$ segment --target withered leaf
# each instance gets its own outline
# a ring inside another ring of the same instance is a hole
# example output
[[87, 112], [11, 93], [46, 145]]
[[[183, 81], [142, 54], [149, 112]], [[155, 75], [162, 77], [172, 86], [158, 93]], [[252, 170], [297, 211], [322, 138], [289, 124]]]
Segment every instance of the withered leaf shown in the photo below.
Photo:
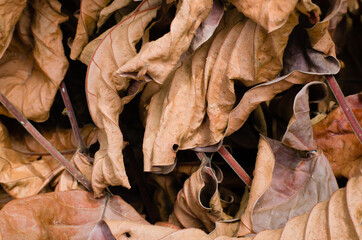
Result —
[[99, 29], [114, 12], [126, 6], [131, 3], [131, 0], [113, 0], [113, 2], [106, 7], [104, 8], [100, 11], [97, 23], [97, 28]]
[[[0, 87], [1, 91], [14, 105], [19, 110], [29, 119], [36, 121], [45, 121], [49, 115], [49, 111], [56, 93], [59, 85], [64, 77], [68, 67], [68, 63], [64, 53], [62, 42], [62, 34], [59, 25], [68, 18], [61, 14], [61, 4], [55, 0], [42, 0], [38, 1], [33, 1], [27, 6], [34, 11], [31, 22], [23, 22], [32, 30], [24, 33], [32, 33], [28, 38], [34, 39], [34, 45], [29, 47], [29, 41], [23, 42], [24, 37], [19, 37], [23, 32], [14, 35], [9, 47], [0, 61]], [[2, 105], [0, 108], [0, 114], [13, 117]]]
[[26, 198], [13, 200], [6, 205], [0, 212], [0, 239], [87, 239], [95, 225], [100, 220], [127, 220], [136, 223], [148, 224], [133, 208], [118, 196], [108, 197], [104, 197], [100, 199], [94, 199], [91, 193], [79, 190], [72, 190], [74, 191], [48, 193]]
[[0, 58], [1, 58], [8, 47], [11, 41], [15, 27], [15, 26], [18, 21], [20, 17], [22, 12], [26, 6], [26, 0], [8, 0], [1, 3], [0, 12]]
[[[0, 162], [0, 183], [6, 192], [16, 198], [31, 196], [38, 193], [51, 181], [60, 173], [64, 171], [64, 167], [56, 160], [30, 135], [23, 132], [19, 135], [9, 134], [5, 126], [1, 123], [0, 128], [1, 133], [0, 150], [1, 155]], [[71, 129], [57, 129], [50, 131], [42, 131], [43, 134], [51, 144], [67, 158], [70, 159], [76, 150], [77, 145]], [[93, 126], [89, 125], [80, 130], [85, 141], [88, 146], [95, 141], [95, 136], [97, 129]]]
[[144, 1], [141, 6], [132, 14], [110, 30], [107, 33], [97, 48], [90, 61], [87, 74], [86, 85], [86, 91], [89, 110], [93, 120], [100, 129], [98, 139], [100, 144], [100, 148], [95, 157], [92, 175], [92, 183], [96, 197], [103, 194], [104, 188], [109, 185], [121, 185], [125, 187], [130, 187], [126, 173], [124, 168], [122, 150], [124, 146], [123, 140], [123, 136], [118, 125], [119, 114], [123, 111], [124, 105], [130, 101], [142, 89], [145, 82], [141, 81], [132, 82], [126, 78], [122, 77], [114, 77], [114, 71], [129, 59], [137, 54], [135, 46], [142, 36], [145, 28], [150, 21], [156, 16], [158, 5], [158, 1]]
[[[264, 137], [260, 138], [258, 155], [248, 204], [246, 209], [242, 216], [238, 236], [242, 236], [250, 233], [259, 232], [266, 229], [277, 229], [283, 227], [286, 222], [291, 218], [309, 212], [316, 203], [327, 200], [338, 187], [330, 166], [322, 151], [316, 151], [316, 145], [314, 141], [312, 128], [309, 117], [309, 100], [315, 101], [319, 100], [325, 96], [326, 87], [325, 83], [313, 82], [304, 86], [295, 97], [293, 108], [294, 114], [290, 121], [286, 132], [281, 142]], [[316, 91], [312, 95], [318, 97], [315, 99], [310, 99], [309, 91]], [[302, 154], [304, 150], [306, 154]]]
[[[342, 176], [348, 178], [362, 174], [362, 151], [361, 144], [354, 133], [340, 107], [334, 110], [324, 119], [313, 126], [313, 132], [316, 143], [324, 152], [331, 165], [334, 173], [337, 177]], [[346, 99], [353, 112], [360, 124], [362, 124], [362, 94], [356, 94], [347, 97]]]
[[[349, 180], [346, 187], [338, 190], [334, 193], [328, 201], [320, 202], [314, 206], [310, 213], [293, 218], [288, 221], [283, 229], [271, 230], [266, 230], [259, 233], [253, 237], [237, 238], [239, 239], [258, 240], [256, 239], [275, 240], [281, 240], [294, 239], [298, 240], [321, 239], [361, 239], [362, 235], [362, 228], [360, 222], [362, 215], [362, 205], [360, 200], [362, 197], [362, 190], [361, 186], [362, 176], [354, 177]], [[219, 238], [222, 239], [229, 239], [227, 238]]]
[[76, 60], [84, 48], [87, 44], [89, 40], [89, 36], [90, 36], [95, 32], [96, 28], [97, 21], [100, 13], [102, 9], [104, 9], [111, 0], [82, 0], [81, 2], [80, 11], [77, 28], [75, 37], [72, 43], [70, 57], [71, 59]]
[[127, 73], [136, 73], [137, 75], [136, 79], [143, 78], [146, 74], [158, 83], [162, 84], [174, 69], [182, 54], [186, 52], [190, 46], [192, 40], [198, 27], [207, 17], [211, 11], [212, 7], [212, 0], [205, 0], [199, 1], [191, 0], [189, 1], [180, 1], [178, 5], [177, 13], [170, 26], [170, 31], [160, 38], [154, 41], [148, 42], [142, 46], [140, 52], [135, 56], [125, 63], [117, 70], [117, 74], [120, 75]]
[[256, 0], [258, 1], [252, 0], [230, 0], [231, 3], [241, 12], [246, 16], [251, 19], [266, 30], [266, 31], [271, 32], [279, 28], [284, 24], [285, 24], [290, 14], [294, 11], [297, 4], [298, 0], [287, 1], [269, 0]]
[[[89, 161], [89, 158], [85, 155], [77, 150], [70, 161], [71, 164], [81, 173], [89, 180], [91, 179], [92, 165]], [[63, 172], [59, 178], [55, 191], [68, 191], [74, 189], [78, 189], [87, 190], [67, 171], [63, 171]]]
[[207, 165], [208, 159], [200, 166], [199, 170], [192, 174], [185, 182], [182, 190], [179, 191], [174, 207], [174, 212], [170, 215], [169, 222], [177, 226], [185, 228], [198, 228], [210, 233], [215, 227], [215, 222], [221, 220], [229, 220], [233, 218], [224, 213], [221, 202], [220, 194], [218, 190], [218, 182], [222, 182], [222, 172], [217, 173], [214, 169]]

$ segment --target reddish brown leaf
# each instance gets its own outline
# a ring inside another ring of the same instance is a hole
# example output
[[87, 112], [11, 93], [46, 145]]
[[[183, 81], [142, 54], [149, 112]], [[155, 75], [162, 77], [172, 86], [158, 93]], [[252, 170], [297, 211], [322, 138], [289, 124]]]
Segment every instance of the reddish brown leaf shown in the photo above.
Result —
[[[314, 137], [318, 146], [323, 149], [324, 152], [332, 167], [333, 171], [336, 176], [343, 176], [348, 178], [362, 174], [362, 150], [361, 145], [348, 122], [340, 107], [339, 107], [333, 111], [324, 119], [313, 126]], [[357, 95], [352, 95], [346, 98], [353, 112], [360, 124], [362, 124], [362, 94], [355, 94]]]
[[95, 225], [100, 220], [126, 220], [131, 221], [135, 224], [139, 223], [148, 224], [135, 210], [118, 196], [110, 197], [104, 197], [100, 199], [94, 199], [91, 193], [79, 190], [64, 192], [54, 192], [11, 201], [0, 211], [0, 239], [82, 239], [87, 239]]

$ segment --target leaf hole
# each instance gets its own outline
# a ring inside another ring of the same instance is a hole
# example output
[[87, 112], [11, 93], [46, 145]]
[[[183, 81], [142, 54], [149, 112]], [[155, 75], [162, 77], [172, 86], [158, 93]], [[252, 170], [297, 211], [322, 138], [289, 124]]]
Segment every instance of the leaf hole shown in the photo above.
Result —
[[129, 238], [131, 237], [131, 234], [128, 232], [126, 232], [125, 235], [128, 239]]
[[42, 158], [42, 156], [40, 156], [35, 160], [41, 160]]
[[174, 152], [178, 151], [179, 145], [178, 144], [174, 144], [172, 147], [173, 151], [176, 151]]

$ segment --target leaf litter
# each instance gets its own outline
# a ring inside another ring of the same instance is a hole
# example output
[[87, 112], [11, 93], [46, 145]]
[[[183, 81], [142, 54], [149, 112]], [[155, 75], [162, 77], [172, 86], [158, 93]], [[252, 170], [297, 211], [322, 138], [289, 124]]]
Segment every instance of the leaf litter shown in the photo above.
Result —
[[[77, 1], [37, 0], [5, 1], [0, 7], [0, 91], [41, 133], [92, 185], [92, 192], [88, 192], [41, 144], [15, 121], [6, 104], [0, 106], [0, 239], [264, 239], [362, 239], [361, 144], [345, 116], [346, 108], [337, 105], [326, 83], [326, 76], [336, 75], [357, 122], [361, 123], [361, 60], [358, 56], [362, 50], [356, 42], [360, 37], [362, 9], [360, 1], [335, 0], [331, 1], [213, 0], [192, 1], [170, 0], [85, 0]], [[251, 186], [245, 186], [233, 162], [228, 161], [220, 147], [228, 149], [246, 174], [252, 176]], [[64, 107], [57, 91], [62, 82], [67, 84], [75, 113]], [[75, 117], [79, 124], [81, 137], [77, 136]], [[73, 123], [71, 130], [66, 114]], [[85, 148], [78, 145], [83, 138]]]

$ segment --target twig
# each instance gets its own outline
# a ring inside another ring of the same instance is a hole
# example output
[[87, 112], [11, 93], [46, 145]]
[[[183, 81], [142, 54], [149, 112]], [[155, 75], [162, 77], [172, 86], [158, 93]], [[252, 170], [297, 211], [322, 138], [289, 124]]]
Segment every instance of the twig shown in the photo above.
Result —
[[64, 80], [60, 85], [60, 90], [63, 101], [67, 110], [67, 114], [69, 118], [71, 125], [76, 141], [81, 153], [85, 153], [86, 149], [86, 146], [81, 135], [78, 123], [77, 122], [76, 118], [67, 90]]
[[221, 146], [221, 147], [218, 152], [229, 165], [239, 177], [246, 185], [248, 187], [252, 186], [251, 185], [252, 180], [248, 174], [246, 172], [238, 163], [235, 159], [228, 151], [224, 146]]
[[67, 171], [79, 182], [84, 186], [87, 190], [92, 191], [91, 183], [89, 182], [87, 178], [68, 162], [68, 161], [45, 137], [26, 119], [22, 113], [18, 111], [12, 103], [0, 92], [0, 101], [5, 107], [23, 126], [49, 153], [64, 166]]
[[327, 81], [335, 97], [348, 121], [357, 137], [361, 144], [362, 144], [362, 130], [350, 107], [343, 94], [336, 80], [333, 75], [328, 75], [327, 77], [326, 75]]

